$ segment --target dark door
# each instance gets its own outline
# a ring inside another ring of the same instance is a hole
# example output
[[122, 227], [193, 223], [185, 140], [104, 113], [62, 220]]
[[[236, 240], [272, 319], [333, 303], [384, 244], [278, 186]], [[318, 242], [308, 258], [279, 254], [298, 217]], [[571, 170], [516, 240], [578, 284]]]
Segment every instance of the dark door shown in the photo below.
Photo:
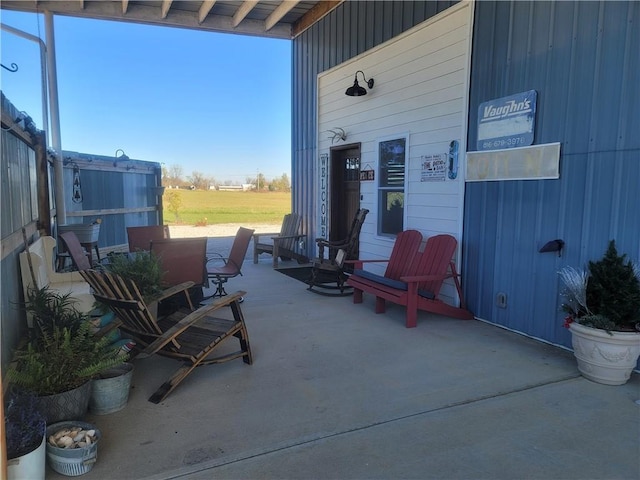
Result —
[[351, 224], [360, 206], [360, 183], [359, 179], [360, 165], [360, 143], [331, 148], [331, 161], [330, 192], [331, 197], [329, 227], [329, 240], [335, 241], [344, 239], [348, 236]]

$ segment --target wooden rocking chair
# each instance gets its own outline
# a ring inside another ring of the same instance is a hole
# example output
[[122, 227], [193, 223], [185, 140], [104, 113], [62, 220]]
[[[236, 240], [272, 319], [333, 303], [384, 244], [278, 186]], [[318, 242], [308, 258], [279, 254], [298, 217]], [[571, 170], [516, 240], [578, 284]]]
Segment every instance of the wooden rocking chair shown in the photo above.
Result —
[[[308, 290], [319, 294], [332, 296], [333, 295], [340, 296], [350, 294], [350, 288], [345, 283], [348, 274], [354, 266], [347, 262], [357, 258], [360, 232], [369, 209], [359, 209], [352, 223], [349, 234], [345, 239], [338, 241], [332, 241], [322, 238], [316, 238], [319, 256], [313, 260]], [[325, 259], [325, 248], [327, 248], [327, 257]], [[346, 293], [345, 289], [349, 289]]]
[[[240, 306], [239, 299], [247, 292], [239, 291], [201, 307], [194, 311], [186, 307], [163, 318], [156, 318], [143, 298], [134, 282], [111, 273], [92, 270], [83, 270], [80, 275], [92, 286], [95, 298], [110, 307], [121, 323], [119, 327], [136, 341], [136, 351], [141, 350], [136, 357], [143, 358], [156, 354], [182, 361], [183, 365], [148, 398], [151, 403], [160, 403], [198, 366], [224, 362], [241, 357], [246, 364], [253, 364], [248, 334]], [[226, 340], [236, 336], [240, 344], [240, 350], [215, 357], [211, 354], [218, 353], [217, 347]], [[183, 292], [188, 296], [187, 289], [193, 286], [193, 282], [187, 282], [166, 290], [158, 300]], [[232, 319], [214, 317], [213, 314], [223, 314], [228, 317], [226, 306], [231, 306]]]

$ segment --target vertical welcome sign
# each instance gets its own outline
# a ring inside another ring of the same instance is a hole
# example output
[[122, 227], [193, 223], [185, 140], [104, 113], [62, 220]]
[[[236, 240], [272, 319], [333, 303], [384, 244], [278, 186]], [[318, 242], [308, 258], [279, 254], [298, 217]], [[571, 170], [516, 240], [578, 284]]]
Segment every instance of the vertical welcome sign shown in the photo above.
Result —
[[320, 222], [319, 229], [321, 238], [327, 238], [327, 221], [328, 187], [328, 167], [329, 159], [328, 154], [325, 153], [320, 155], [320, 170], [319, 175], [320, 187], [319, 191], [320, 195], [320, 216], [319, 214]]

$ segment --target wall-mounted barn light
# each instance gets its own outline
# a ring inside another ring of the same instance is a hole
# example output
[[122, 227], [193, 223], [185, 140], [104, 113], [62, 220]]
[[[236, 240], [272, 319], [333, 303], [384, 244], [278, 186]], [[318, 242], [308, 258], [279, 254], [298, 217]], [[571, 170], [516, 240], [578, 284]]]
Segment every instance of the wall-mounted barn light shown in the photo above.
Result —
[[363, 87], [358, 84], [357, 75], [359, 73], [361, 73], [364, 80], [367, 84], [370, 90], [374, 85], [374, 80], [375, 79], [371, 78], [367, 80], [362, 70], [358, 70], [355, 75], [354, 84], [346, 90], [345, 94], [348, 96], [362, 96], [367, 94], [367, 90]]

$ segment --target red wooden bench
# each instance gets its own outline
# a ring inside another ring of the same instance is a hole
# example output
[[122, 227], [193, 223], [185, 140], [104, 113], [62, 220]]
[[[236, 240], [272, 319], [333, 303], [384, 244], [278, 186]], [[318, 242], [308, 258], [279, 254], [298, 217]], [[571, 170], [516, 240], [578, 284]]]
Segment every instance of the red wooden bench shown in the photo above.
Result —
[[[452, 259], [457, 246], [457, 240], [450, 235], [437, 235], [429, 238], [422, 253], [418, 252], [416, 247], [412, 255], [412, 245], [405, 245], [404, 239], [399, 235], [391, 255], [387, 269], [400, 273], [398, 279], [386, 274], [382, 276], [361, 269], [365, 261], [359, 260], [354, 261], [354, 273], [347, 279], [347, 284], [354, 288], [354, 303], [362, 303], [364, 291], [376, 296], [375, 313], [385, 313], [386, 301], [406, 306], [406, 327], [411, 328], [417, 326], [417, 311], [421, 310], [461, 319], [473, 319], [473, 314], [465, 308], [459, 277]], [[443, 282], [449, 278], [453, 278], [460, 301], [460, 307], [449, 305], [438, 298]], [[398, 241], [402, 241], [401, 247], [397, 248]]]

